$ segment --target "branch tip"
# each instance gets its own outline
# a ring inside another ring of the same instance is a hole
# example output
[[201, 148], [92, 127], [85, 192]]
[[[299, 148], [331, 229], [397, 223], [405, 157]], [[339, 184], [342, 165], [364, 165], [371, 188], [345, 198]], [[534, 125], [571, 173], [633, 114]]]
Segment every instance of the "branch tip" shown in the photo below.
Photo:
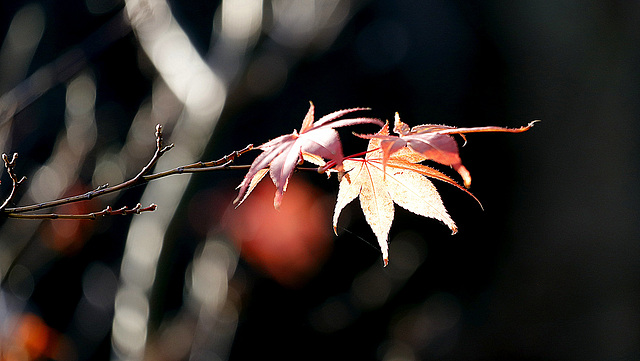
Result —
[[9, 176], [12, 181], [12, 188], [10, 193], [4, 201], [0, 206], [0, 211], [4, 211], [8, 204], [12, 202], [15, 196], [16, 191], [17, 187], [23, 183], [27, 179], [25, 175], [19, 179], [15, 173], [13, 168], [15, 167], [16, 161], [18, 157], [18, 153], [13, 153], [11, 160], [9, 160], [9, 156], [3, 152], [2, 157], [5, 167]]
[[170, 150], [174, 147], [174, 144], [172, 143], [166, 146], [161, 149], [160, 149], [159, 153], [162, 154]]

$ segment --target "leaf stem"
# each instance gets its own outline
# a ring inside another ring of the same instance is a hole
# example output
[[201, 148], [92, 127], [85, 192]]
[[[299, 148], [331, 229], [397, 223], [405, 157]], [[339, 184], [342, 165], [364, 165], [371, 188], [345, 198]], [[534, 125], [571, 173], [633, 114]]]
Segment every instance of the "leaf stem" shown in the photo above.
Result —
[[[323, 173], [332, 168], [336, 166], [337, 164], [335, 160], [331, 160], [324, 165], [313, 169], [320, 173]], [[381, 148], [376, 148], [374, 149], [373, 149], [357, 153], [344, 157], [343, 160], [354, 159], [365, 155], [371, 152], [373, 152], [378, 150]], [[299, 169], [299, 170], [304, 168], [296, 168]]]

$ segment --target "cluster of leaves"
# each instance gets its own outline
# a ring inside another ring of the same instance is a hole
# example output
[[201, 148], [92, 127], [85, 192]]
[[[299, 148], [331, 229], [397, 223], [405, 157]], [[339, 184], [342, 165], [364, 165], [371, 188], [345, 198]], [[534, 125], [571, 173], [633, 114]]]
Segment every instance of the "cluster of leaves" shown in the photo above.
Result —
[[[8, 207], [13, 201], [17, 187], [25, 182], [25, 176], [19, 179], [14, 170], [17, 154], [10, 158], [3, 154], [5, 167], [12, 181], [11, 193], [0, 206], [0, 216], [27, 219], [96, 219], [103, 216], [136, 214], [156, 210], [155, 203], [145, 208], [140, 205], [115, 209], [108, 207], [101, 211], [87, 214], [34, 214], [30, 212], [70, 203], [86, 200], [161, 178], [169, 175], [226, 169], [240, 169], [248, 167], [230, 165], [236, 158], [255, 148], [263, 152], [256, 157], [238, 188], [239, 192], [234, 202], [239, 207], [268, 172], [276, 188], [274, 207], [279, 208], [292, 173], [306, 161], [316, 165], [318, 173], [337, 174], [340, 184], [333, 219], [334, 233], [341, 211], [358, 196], [366, 220], [376, 235], [385, 265], [389, 262], [387, 239], [394, 216], [394, 203], [416, 214], [441, 221], [456, 233], [457, 227], [445, 208], [437, 190], [429, 178], [446, 182], [466, 192], [478, 201], [467, 189], [471, 182], [470, 172], [461, 163], [457, 142], [452, 136], [458, 134], [466, 142], [465, 134], [483, 132], [502, 132], [517, 133], [527, 131], [535, 122], [519, 128], [488, 127], [458, 128], [448, 126], [425, 124], [411, 128], [401, 120], [396, 112], [393, 131], [397, 135], [390, 135], [389, 124], [378, 119], [366, 117], [345, 118], [343, 116], [369, 108], [353, 108], [334, 112], [314, 121], [314, 105], [310, 102], [310, 108], [303, 121], [300, 131], [278, 137], [257, 147], [250, 145], [215, 161], [199, 162], [152, 174], [148, 174], [160, 157], [172, 148], [173, 144], [165, 146], [163, 142], [162, 126], [156, 126], [156, 150], [150, 161], [134, 178], [114, 186], [104, 185], [83, 194], [37, 204], [17, 207]], [[367, 151], [344, 157], [342, 145], [336, 128], [359, 124], [374, 124], [382, 127], [377, 133], [357, 136], [369, 140]], [[452, 167], [462, 178], [464, 186], [438, 170], [420, 163], [430, 161]]]
[[[459, 134], [466, 142], [464, 134], [482, 132], [502, 132], [519, 133], [530, 129], [534, 123], [515, 129], [491, 126], [487, 127], [463, 128], [426, 124], [411, 128], [400, 120], [399, 114], [395, 114], [394, 132], [398, 135], [390, 135], [388, 124], [372, 118], [340, 119], [344, 115], [368, 108], [355, 108], [338, 111], [327, 115], [314, 122], [314, 106], [312, 102], [299, 132], [281, 136], [256, 148], [263, 151], [254, 161], [239, 187], [239, 193], [234, 203], [239, 206], [268, 172], [276, 188], [274, 206], [278, 209], [290, 178], [297, 165], [307, 161], [319, 166], [318, 172], [336, 172], [340, 181], [339, 190], [333, 218], [334, 233], [342, 209], [358, 196], [367, 222], [371, 227], [378, 240], [385, 266], [388, 264], [388, 248], [387, 239], [394, 215], [394, 203], [416, 214], [440, 220], [456, 233], [457, 227], [449, 215], [435, 187], [428, 178], [437, 179], [458, 187], [476, 199], [467, 189], [471, 182], [470, 172], [461, 163], [457, 142], [451, 135]], [[370, 140], [366, 152], [345, 157], [336, 128], [365, 123], [377, 124], [382, 127], [376, 134], [356, 136]], [[431, 167], [419, 163], [428, 160], [451, 167], [459, 173], [463, 180], [464, 188], [448, 176]]]

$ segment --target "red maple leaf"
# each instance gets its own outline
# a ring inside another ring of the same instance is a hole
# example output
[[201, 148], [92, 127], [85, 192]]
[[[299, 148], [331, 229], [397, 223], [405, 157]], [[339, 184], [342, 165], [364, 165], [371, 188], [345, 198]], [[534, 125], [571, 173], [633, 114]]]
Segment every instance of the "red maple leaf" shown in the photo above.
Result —
[[404, 147], [386, 159], [387, 166], [383, 166], [384, 153], [381, 147], [384, 137], [389, 135], [387, 124], [378, 133], [371, 137], [365, 158], [350, 158], [344, 160], [344, 168], [348, 171], [341, 177], [339, 190], [333, 218], [333, 225], [335, 233], [339, 216], [343, 208], [354, 199], [358, 197], [367, 222], [371, 227], [377, 238], [382, 254], [385, 267], [388, 262], [388, 247], [387, 240], [394, 216], [394, 203], [416, 214], [442, 221], [456, 234], [457, 227], [447, 212], [436, 188], [428, 178], [437, 179], [453, 185], [465, 191], [477, 200], [473, 195], [446, 175], [432, 168], [419, 164], [424, 158]]
[[500, 132], [519, 133], [529, 130], [536, 121], [531, 122], [526, 126], [514, 129], [494, 126], [463, 128], [458, 128], [449, 126], [428, 124], [416, 126], [410, 129], [408, 125], [401, 121], [398, 112], [395, 116], [394, 131], [399, 136], [377, 134], [367, 135], [355, 135], [367, 139], [380, 139], [380, 147], [383, 152], [383, 166], [385, 167], [391, 155], [405, 147], [424, 157], [424, 160], [430, 160], [453, 167], [463, 178], [464, 184], [468, 189], [471, 182], [470, 173], [462, 164], [459, 154], [457, 143], [451, 135], [458, 134], [466, 141], [464, 133], [493, 132]]
[[295, 130], [290, 134], [281, 136], [261, 145], [256, 148], [263, 151], [253, 162], [239, 187], [239, 193], [234, 202], [237, 207], [244, 201], [254, 187], [266, 173], [264, 169], [268, 167], [271, 178], [277, 189], [274, 199], [274, 207], [278, 208], [280, 204], [289, 179], [297, 164], [302, 161], [302, 152], [315, 155], [333, 161], [338, 169], [342, 167], [343, 155], [342, 146], [337, 132], [334, 128], [367, 123], [383, 125], [380, 120], [366, 117], [347, 119], [339, 119], [349, 113], [362, 110], [368, 110], [368, 108], [353, 108], [334, 112], [326, 115], [314, 123], [314, 105], [310, 101], [310, 108], [304, 119], [299, 133]]

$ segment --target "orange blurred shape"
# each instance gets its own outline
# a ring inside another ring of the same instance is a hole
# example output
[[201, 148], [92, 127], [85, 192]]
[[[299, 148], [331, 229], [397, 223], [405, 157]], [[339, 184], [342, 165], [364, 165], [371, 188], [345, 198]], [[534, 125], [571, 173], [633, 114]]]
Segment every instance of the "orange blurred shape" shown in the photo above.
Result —
[[49, 359], [60, 360], [63, 356], [68, 345], [58, 332], [52, 329], [39, 317], [33, 314], [28, 313], [20, 316], [16, 324], [15, 332], [9, 336], [9, 339], [4, 341], [0, 340], [0, 361], [9, 361], [40, 360]]
[[[55, 219], [49, 221], [43, 225], [43, 239], [47, 246], [59, 252], [67, 254], [72, 254], [82, 248], [86, 240], [92, 233], [95, 223], [101, 220], [71, 220]], [[95, 199], [66, 204], [55, 208], [54, 212], [58, 214], [74, 214], [79, 215], [99, 211], [99, 204]], [[65, 193], [65, 197], [84, 193], [88, 191], [88, 188], [77, 182]]]
[[273, 203], [275, 187], [268, 181], [261, 182], [241, 206], [227, 214], [225, 227], [231, 237], [240, 249], [242, 257], [253, 266], [262, 270], [283, 285], [290, 287], [300, 286], [313, 276], [324, 262], [330, 252], [332, 243], [331, 228], [331, 210], [320, 191], [302, 179], [295, 179], [290, 182], [279, 210], [274, 210]]

